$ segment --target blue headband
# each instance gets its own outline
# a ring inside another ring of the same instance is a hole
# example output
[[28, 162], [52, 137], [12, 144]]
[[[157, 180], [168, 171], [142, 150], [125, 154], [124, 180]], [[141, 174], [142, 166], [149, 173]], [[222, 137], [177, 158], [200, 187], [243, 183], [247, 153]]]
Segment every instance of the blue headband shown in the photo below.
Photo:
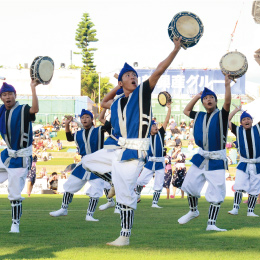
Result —
[[118, 77], [118, 81], [122, 81], [122, 77], [124, 73], [131, 71], [135, 72], [138, 78], [138, 75], [136, 71], [131, 66], [126, 63], [125, 62], [124, 66], [120, 72], [120, 73]]
[[158, 123], [154, 120], [152, 120], [151, 126], [154, 125], [156, 125]]
[[90, 111], [83, 109], [82, 109], [80, 117], [81, 117], [86, 114], [90, 116], [91, 118], [92, 119], [93, 119], [93, 115]]
[[11, 85], [10, 85], [5, 82], [4, 82], [0, 90], [0, 95], [5, 92], [14, 92], [16, 95], [16, 91], [15, 88]]
[[240, 121], [241, 124], [242, 119], [248, 117], [252, 120], [253, 120], [252, 116], [248, 113], [245, 111], [241, 114]]
[[208, 95], [213, 95], [215, 98], [217, 102], [217, 97], [215, 93], [209, 89], [205, 87], [202, 93], [201, 97], [201, 101], [203, 104], [203, 98]]

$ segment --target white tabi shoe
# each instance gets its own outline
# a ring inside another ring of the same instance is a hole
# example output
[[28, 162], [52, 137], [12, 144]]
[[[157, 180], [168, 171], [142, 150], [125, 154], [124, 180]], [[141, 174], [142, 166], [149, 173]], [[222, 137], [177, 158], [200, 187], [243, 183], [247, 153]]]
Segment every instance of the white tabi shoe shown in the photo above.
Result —
[[152, 204], [152, 206], [150, 207], [155, 208], [163, 208], [157, 205], [159, 204]]
[[120, 210], [117, 208], [115, 208], [114, 213], [116, 214], [120, 214]]
[[259, 215], [257, 215], [253, 212], [247, 212], [247, 216], [250, 217], [259, 217]]
[[50, 212], [50, 214], [49, 212], [50, 216], [55, 217], [63, 216], [67, 216], [68, 212], [68, 210], [66, 209], [60, 208], [62, 209], [60, 209], [56, 211]]
[[185, 224], [191, 220], [198, 217], [199, 215], [199, 211], [197, 210], [195, 211], [190, 211], [185, 215], [178, 219], [178, 223], [181, 224]]
[[233, 208], [231, 211], [228, 211], [228, 214], [234, 215], [238, 215], [238, 209]]
[[102, 211], [115, 206], [115, 202], [113, 201], [111, 202], [107, 202], [107, 203], [100, 206], [99, 205], [99, 210], [101, 210]]
[[115, 196], [115, 188], [113, 187], [112, 186], [108, 193], [107, 198], [111, 198]]
[[128, 246], [130, 244], [129, 239], [129, 237], [121, 236], [119, 236], [116, 240], [112, 242], [108, 242], [107, 245], [112, 246]]
[[208, 225], [206, 229], [206, 231], [216, 231], [223, 232], [228, 230], [225, 229], [221, 229], [219, 228], [215, 225]]
[[19, 224], [12, 224], [11, 229], [9, 232], [10, 233], [20, 233], [19, 230]]
[[93, 216], [89, 216], [87, 215], [85, 220], [87, 221], [91, 221], [96, 222], [100, 220], [93, 218]]

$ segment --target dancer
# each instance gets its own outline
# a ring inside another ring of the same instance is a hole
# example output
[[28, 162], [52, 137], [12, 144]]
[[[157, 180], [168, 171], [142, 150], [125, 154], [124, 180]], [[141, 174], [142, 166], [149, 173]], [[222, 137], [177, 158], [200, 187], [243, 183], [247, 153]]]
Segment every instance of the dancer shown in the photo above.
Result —
[[240, 155], [240, 160], [236, 172], [236, 177], [234, 187], [235, 192], [234, 199], [233, 209], [227, 213], [233, 215], [237, 215], [240, 205], [242, 198], [244, 192], [248, 193], [248, 204], [247, 217], [260, 217], [254, 213], [257, 198], [260, 192], [260, 121], [254, 126], [252, 126], [253, 122], [252, 116], [245, 111], [241, 114], [240, 121], [241, 126], [237, 126], [230, 121], [236, 113], [241, 110], [241, 105], [229, 114], [229, 127], [232, 133], [236, 136], [237, 140], [238, 147], [238, 151]]
[[[65, 182], [63, 187], [65, 192], [64, 192], [62, 204], [61, 209], [49, 213], [52, 217], [65, 216], [68, 214], [68, 207], [72, 200], [75, 192], [78, 192], [89, 180], [90, 186], [86, 193], [90, 197], [88, 209], [87, 210], [86, 221], [100, 221], [94, 218], [93, 215], [96, 209], [99, 199], [103, 194], [104, 181], [92, 173], [86, 170], [82, 167], [82, 163], [80, 161], [74, 169], [71, 174], [67, 181]], [[77, 145], [80, 154], [83, 158], [89, 154], [94, 152], [102, 148], [104, 143], [104, 132], [107, 131], [111, 128], [111, 124], [108, 122], [103, 126], [101, 126], [94, 128], [93, 123], [93, 115], [89, 110], [82, 109], [80, 117], [81, 122], [84, 127], [84, 129], [78, 131], [74, 134], [72, 134], [69, 128], [70, 121], [71, 123], [74, 117], [68, 116], [65, 122], [65, 129], [68, 142], [69, 141], [75, 141]], [[105, 108], [101, 113], [101, 117], [105, 114]]]
[[[190, 210], [189, 212], [178, 220], [179, 224], [185, 224], [190, 221], [190, 220], [199, 216], [199, 212], [197, 208], [201, 190], [207, 180], [208, 184], [205, 196], [206, 200], [210, 202], [210, 206], [208, 216], [207, 231], [213, 230], [218, 231], [226, 231], [226, 229], [221, 229], [216, 226], [216, 221], [221, 203], [224, 201], [226, 188], [225, 183], [225, 169], [227, 168], [226, 153], [225, 147], [228, 127], [228, 116], [230, 107], [231, 99], [230, 80], [228, 74], [225, 77], [225, 98], [224, 105], [220, 111], [217, 107], [217, 98], [214, 92], [206, 88], [192, 99], [187, 105], [184, 110], [184, 114], [194, 119], [194, 136], [196, 144], [200, 147], [198, 154], [195, 154], [191, 160], [193, 164], [188, 171], [182, 186], [181, 189], [187, 194]], [[207, 112], [196, 112], [192, 111], [193, 107], [200, 98], [201, 101]]]
[[[149, 133], [151, 121], [151, 94], [159, 78], [170, 65], [180, 49], [180, 39], [174, 40], [175, 48], [164, 61], [161, 62], [150, 77], [140, 85], [138, 87], [138, 76], [135, 70], [126, 63], [119, 74], [118, 81], [119, 86], [110, 91], [104, 98], [101, 105], [108, 109], [111, 107], [111, 122], [113, 129], [111, 136], [106, 141], [104, 147], [109, 149], [103, 149], [85, 157], [82, 161], [84, 168], [95, 173], [102, 174], [112, 171], [112, 180], [114, 184], [117, 200], [121, 207], [120, 215], [121, 219], [121, 227], [120, 236], [114, 241], [107, 244], [113, 246], [121, 246], [128, 245], [134, 218], [134, 211], [137, 205], [137, 197], [134, 191], [138, 175], [143, 167], [145, 154], [149, 147], [149, 140], [147, 137]], [[119, 87], [123, 88], [124, 93], [119, 96], [114, 102], [113, 100]]]
[[0, 107], [0, 130], [2, 137], [7, 144], [7, 148], [1, 152], [0, 169], [0, 183], [2, 183], [8, 179], [8, 199], [10, 200], [12, 209], [12, 224], [10, 232], [13, 233], [19, 233], [20, 220], [22, 213], [22, 203], [23, 197], [21, 197], [21, 193], [24, 187], [26, 178], [32, 162], [32, 143], [33, 137], [31, 121], [35, 121], [35, 114], [39, 111], [38, 100], [36, 93], [36, 87], [39, 83], [35, 80], [31, 80], [32, 102], [32, 108], [28, 105], [19, 105], [19, 103], [16, 99], [16, 91], [14, 87], [4, 82], [0, 90], [0, 95], [1, 99], [4, 104]]
[[171, 105], [169, 102], [167, 105], [168, 111], [164, 122], [161, 128], [159, 130], [155, 121], [152, 121], [152, 125], [150, 135], [150, 141], [149, 150], [147, 155], [148, 161], [145, 165], [140, 175], [137, 180], [136, 192], [139, 200], [140, 199], [140, 195], [144, 185], [147, 185], [155, 173], [154, 184], [153, 189], [154, 189], [152, 205], [153, 208], [161, 208], [158, 203], [163, 186], [164, 182], [165, 160], [163, 152], [164, 152], [164, 139], [165, 131], [171, 115]]

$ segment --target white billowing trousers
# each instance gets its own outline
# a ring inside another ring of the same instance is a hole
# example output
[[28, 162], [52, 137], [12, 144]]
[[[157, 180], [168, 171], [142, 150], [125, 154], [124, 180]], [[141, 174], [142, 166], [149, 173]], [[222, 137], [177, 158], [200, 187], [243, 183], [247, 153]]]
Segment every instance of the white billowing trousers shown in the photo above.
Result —
[[100, 174], [103, 174], [107, 172], [112, 172], [112, 181], [114, 185], [116, 194], [116, 199], [118, 203], [125, 205], [134, 209], [136, 209], [137, 205], [137, 197], [135, 191], [134, 191], [136, 184], [137, 179], [143, 167], [144, 163], [143, 159], [138, 159], [126, 161], [119, 161], [118, 158], [122, 150], [120, 149], [101, 149], [94, 153], [87, 155], [82, 158], [82, 164], [84, 168], [91, 172], [96, 172]]
[[159, 170], [153, 171], [144, 167], [143, 170], [137, 180], [137, 185], [143, 186], [148, 184], [151, 179], [153, 175], [153, 173], [155, 173], [154, 184], [153, 189], [157, 191], [161, 191], [163, 188], [164, 179], [164, 175], [165, 171], [164, 168]]
[[206, 181], [208, 182], [208, 186], [206, 192], [205, 197], [208, 202], [216, 204], [218, 203], [222, 203], [224, 200], [226, 192], [225, 177], [225, 169], [221, 170], [206, 171], [205, 168], [201, 169], [196, 166], [192, 164], [187, 173], [181, 188], [186, 193], [199, 198], [200, 196], [201, 191]]
[[25, 185], [26, 178], [28, 173], [28, 167], [24, 168], [8, 168], [5, 166], [0, 157], [0, 183], [1, 183], [5, 182], [8, 178], [8, 198], [10, 201], [15, 200], [22, 200], [25, 198], [21, 197], [21, 193]]

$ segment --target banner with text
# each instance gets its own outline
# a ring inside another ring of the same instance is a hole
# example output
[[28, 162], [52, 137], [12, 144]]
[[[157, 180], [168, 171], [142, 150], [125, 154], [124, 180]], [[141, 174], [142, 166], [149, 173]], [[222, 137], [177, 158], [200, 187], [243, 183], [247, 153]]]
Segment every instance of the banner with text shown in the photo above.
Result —
[[[218, 70], [190, 69], [169, 69], [161, 76], [152, 94], [157, 94], [162, 91], [166, 91], [170, 93], [173, 97], [177, 97], [184, 94], [189, 95], [195, 95], [201, 91], [206, 87], [212, 90], [217, 94], [225, 94], [225, 78], [221, 71], [222, 70]], [[232, 94], [245, 94], [245, 75], [238, 79], [236, 83], [232, 81], [231, 84], [231, 90]], [[139, 84], [145, 81], [150, 77], [154, 70], [144, 69], [137, 69], [138, 76], [139, 80]]]

